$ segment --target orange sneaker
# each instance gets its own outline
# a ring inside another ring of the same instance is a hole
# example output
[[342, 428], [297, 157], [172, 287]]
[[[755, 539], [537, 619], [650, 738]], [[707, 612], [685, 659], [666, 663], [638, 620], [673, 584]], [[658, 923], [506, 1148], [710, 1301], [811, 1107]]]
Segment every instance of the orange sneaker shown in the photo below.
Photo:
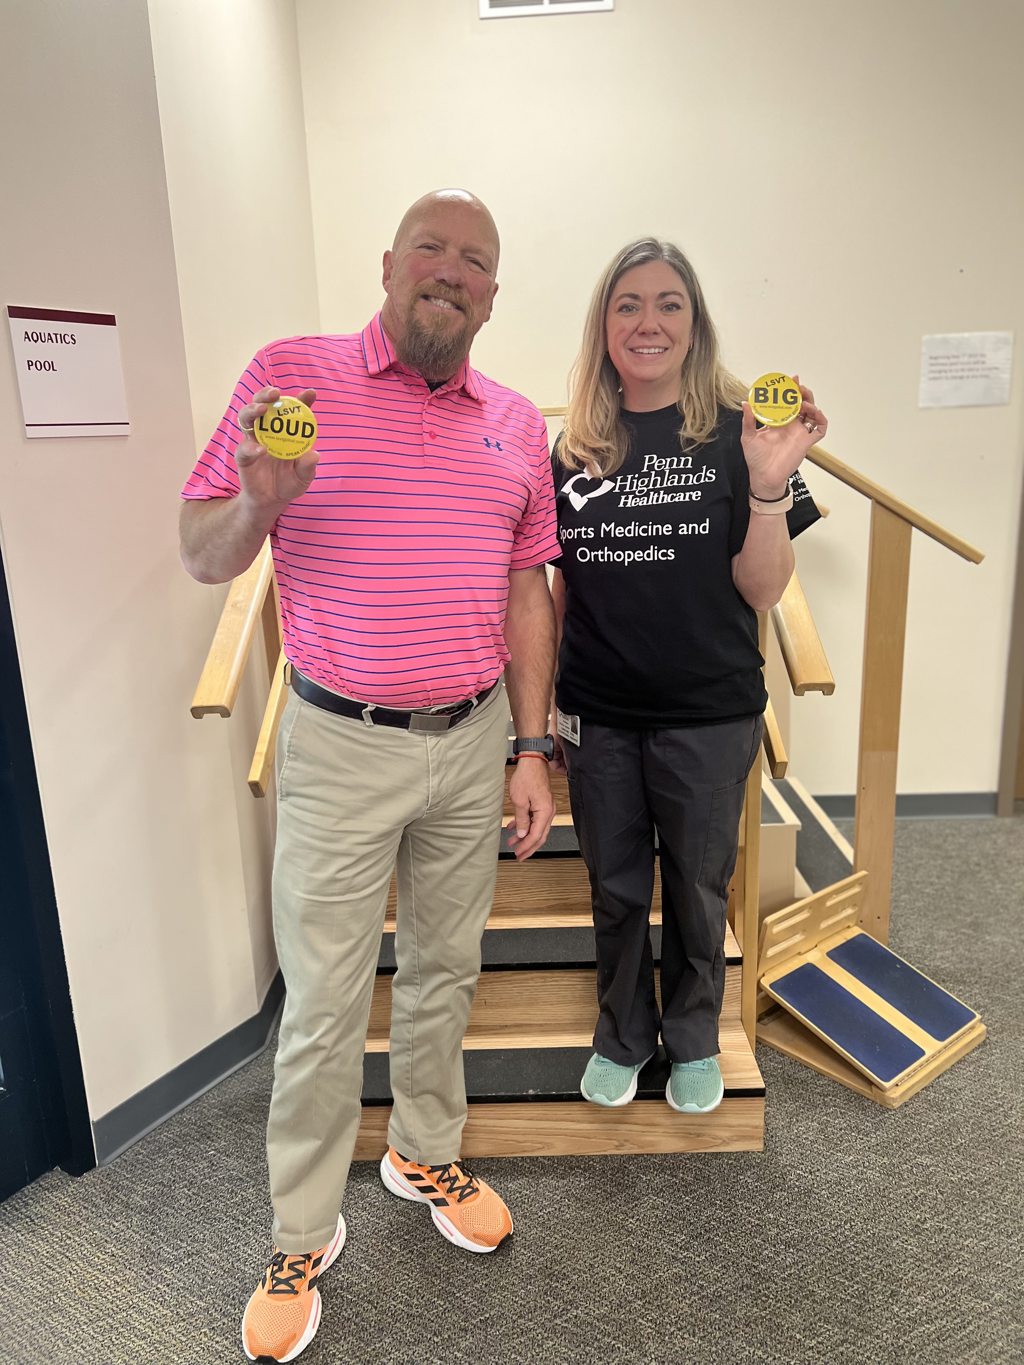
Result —
[[338, 1256], [344, 1244], [346, 1232], [344, 1220], [340, 1215], [336, 1231], [329, 1244], [311, 1253], [293, 1255], [276, 1249], [269, 1265], [246, 1307], [242, 1327], [242, 1348], [250, 1361], [262, 1360], [283, 1363], [295, 1360], [315, 1336], [321, 1316], [321, 1298], [317, 1286], [319, 1278]]
[[495, 1191], [483, 1181], [473, 1176], [461, 1160], [443, 1165], [429, 1166], [408, 1161], [390, 1146], [381, 1161], [380, 1171], [383, 1183], [394, 1194], [404, 1199], [429, 1204], [432, 1221], [444, 1237], [461, 1248], [478, 1253], [491, 1253], [513, 1233], [513, 1223], [509, 1210]]

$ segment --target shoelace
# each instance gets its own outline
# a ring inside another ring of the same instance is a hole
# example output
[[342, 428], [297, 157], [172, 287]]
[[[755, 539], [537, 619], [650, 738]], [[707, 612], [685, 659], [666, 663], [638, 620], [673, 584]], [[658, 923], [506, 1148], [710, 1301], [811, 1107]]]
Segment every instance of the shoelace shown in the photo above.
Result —
[[311, 1258], [309, 1254], [289, 1257], [285, 1253], [278, 1251], [272, 1257], [267, 1273], [269, 1281], [268, 1294], [296, 1295], [300, 1292], [301, 1284], [306, 1279], [307, 1265]]
[[[438, 1187], [444, 1187], [450, 1197], [457, 1197], [458, 1203], [480, 1190], [467, 1166], [460, 1163], [450, 1163], [445, 1165], [428, 1167], [428, 1173]], [[464, 1184], [458, 1183], [464, 1177]]]

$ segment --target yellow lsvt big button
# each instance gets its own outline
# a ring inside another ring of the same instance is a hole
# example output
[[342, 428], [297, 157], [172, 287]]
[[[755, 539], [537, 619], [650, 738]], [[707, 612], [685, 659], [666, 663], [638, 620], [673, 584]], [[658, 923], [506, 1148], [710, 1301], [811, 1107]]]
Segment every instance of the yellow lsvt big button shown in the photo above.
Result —
[[786, 425], [797, 417], [801, 408], [802, 398], [798, 385], [789, 375], [775, 372], [766, 374], [754, 381], [749, 390], [748, 402], [756, 418], [764, 425], [775, 427]]
[[317, 422], [311, 409], [299, 399], [283, 395], [256, 420], [253, 430], [254, 437], [273, 457], [287, 460], [296, 459], [305, 453], [314, 445], [317, 435]]

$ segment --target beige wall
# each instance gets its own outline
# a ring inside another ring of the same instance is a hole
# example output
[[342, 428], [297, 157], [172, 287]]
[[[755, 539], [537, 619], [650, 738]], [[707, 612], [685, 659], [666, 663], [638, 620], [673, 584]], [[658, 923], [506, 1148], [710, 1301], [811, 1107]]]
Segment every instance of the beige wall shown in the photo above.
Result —
[[2, 126], [18, 132], [4, 141], [6, 199], [2, 302], [117, 313], [132, 431], [128, 439], [25, 440], [13, 364], [0, 365], [4, 474], [0, 525], [90, 1112], [97, 1119], [254, 1014], [263, 1000], [255, 972], [235, 803], [238, 792], [226, 728], [192, 721], [187, 706], [217, 613], [216, 596], [187, 579], [177, 557], [177, 493], [193, 458], [193, 424], [145, 0], [83, 6], [38, 0], [7, 16]]
[[[292, 0], [149, 0], [155, 70], [196, 449], [202, 448], [222, 414], [237, 379], [256, 349], [271, 338], [320, 330], [295, 13]], [[254, 801], [247, 793], [245, 782], [266, 696], [267, 676], [261, 661], [253, 660], [230, 725], [224, 726], [234, 767], [240, 851], [258, 994], [261, 1000], [277, 968], [271, 930], [269, 901], [274, 801]], [[193, 586], [193, 591], [221, 604], [226, 590]], [[202, 727], [210, 731], [224, 724], [210, 719]], [[206, 734], [211, 745], [224, 738]]]
[[240, 372], [260, 345], [275, 337], [319, 330], [319, 308], [312, 248], [312, 223], [295, 10], [292, 0], [148, 0], [174, 247], [197, 444], [203, 446], [222, 414]]
[[[297, 0], [323, 324], [328, 331], [360, 327], [380, 299], [378, 260], [403, 207], [426, 188], [465, 183], [489, 201], [504, 235], [500, 294], [474, 354], [480, 366], [544, 404], [560, 403], [590, 289], [605, 260], [625, 241], [652, 231], [680, 242], [699, 269], [731, 368], [746, 378], [775, 366], [800, 370], [830, 414], [829, 449], [988, 553], [975, 569], [915, 536], [899, 785], [903, 792], [995, 791], [1022, 450], [1022, 368], [1018, 360], [1010, 407], [920, 412], [916, 406], [920, 336], [931, 331], [1024, 330], [1019, 254], [1024, 185], [1017, 170], [1024, 103], [1017, 62], [1024, 40], [1024, 9], [1009, 0], [963, 3], [799, 0], [778, 12], [735, 0], [686, 6], [675, 0], [624, 0], [612, 14], [478, 21], [475, 4], [434, 0], [342, 5], [332, 0]], [[868, 504], [814, 470], [808, 479], [833, 516], [799, 543], [799, 564], [838, 682], [836, 695], [793, 704], [793, 769], [817, 794], [854, 791]]]

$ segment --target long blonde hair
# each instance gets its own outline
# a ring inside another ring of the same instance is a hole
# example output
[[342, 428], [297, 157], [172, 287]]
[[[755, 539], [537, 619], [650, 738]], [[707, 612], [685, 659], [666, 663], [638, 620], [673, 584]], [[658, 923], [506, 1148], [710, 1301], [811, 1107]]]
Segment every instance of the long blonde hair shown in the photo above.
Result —
[[559, 458], [566, 467], [586, 469], [605, 477], [619, 470], [628, 450], [628, 434], [621, 418], [620, 380], [607, 351], [606, 315], [612, 293], [620, 278], [629, 270], [649, 262], [664, 261], [680, 275], [691, 304], [693, 316], [693, 341], [682, 367], [677, 404], [681, 417], [680, 440], [683, 449], [706, 442], [716, 427], [719, 408], [739, 409], [747, 390], [720, 363], [717, 332], [709, 316], [700, 284], [688, 259], [675, 245], [649, 237], [629, 243], [615, 256], [597, 283], [589, 307], [580, 350], [571, 372], [568, 409], [559, 446]]

